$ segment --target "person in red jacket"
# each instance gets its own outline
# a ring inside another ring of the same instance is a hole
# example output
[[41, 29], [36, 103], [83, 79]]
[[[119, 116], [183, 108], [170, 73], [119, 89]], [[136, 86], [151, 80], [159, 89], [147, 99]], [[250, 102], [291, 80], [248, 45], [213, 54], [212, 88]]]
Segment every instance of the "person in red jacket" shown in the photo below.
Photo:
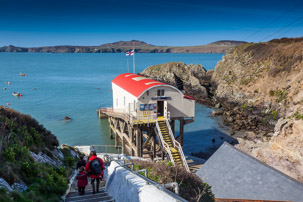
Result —
[[79, 195], [84, 195], [85, 191], [85, 188], [88, 183], [87, 174], [89, 174], [85, 172], [84, 167], [85, 166], [81, 166], [79, 169], [79, 173], [77, 174], [76, 178], [78, 181], [77, 183]]
[[[99, 188], [100, 180], [102, 180], [103, 176], [103, 170], [105, 170], [104, 163], [102, 159], [97, 157], [95, 150], [90, 153], [90, 157], [85, 167], [85, 169], [89, 174], [90, 179], [91, 177], [91, 183], [93, 191], [93, 195], [94, 194], [99, 192]], [[95, 180], [96, 182], [96, 188], [95, 185]]]

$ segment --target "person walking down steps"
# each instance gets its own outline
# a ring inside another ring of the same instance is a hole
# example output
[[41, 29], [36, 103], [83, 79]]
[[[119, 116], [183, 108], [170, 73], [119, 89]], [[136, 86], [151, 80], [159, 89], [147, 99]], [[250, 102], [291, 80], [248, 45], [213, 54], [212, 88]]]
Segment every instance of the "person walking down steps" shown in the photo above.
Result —
[[77, 174], [76, 179], [78, 180], [77, 184], [78, 190], [79, 195], [84, 195], [85, 191], [85, 188], [88, 183], [87, 176], [87, 174], [89, 173], [85, 172], [84, 166], [81, 166], [79, 169], [79, 173]]
[[77, 162], [76, 169], [78, 169], [82, 166], [85, 167], [86, 165], [86, 160], [84, 160], [84, 156], [80, 156], [80, 161]]
[[[90, 178], [91, 178], [91, 183], [93, 191], [93, 195], [94, 194], [99, 192], [99, 188], [100, 180], [104, 179], [103, 178], [103, 170], [105, 170], [104, 163], [102, 159], [97, 157], [95, 150], [90, 153], [90, 157], [85, 167], [85, 169], [88, 173]], [[96, 182], [96, 187], [95, 184], [95, 180]]]

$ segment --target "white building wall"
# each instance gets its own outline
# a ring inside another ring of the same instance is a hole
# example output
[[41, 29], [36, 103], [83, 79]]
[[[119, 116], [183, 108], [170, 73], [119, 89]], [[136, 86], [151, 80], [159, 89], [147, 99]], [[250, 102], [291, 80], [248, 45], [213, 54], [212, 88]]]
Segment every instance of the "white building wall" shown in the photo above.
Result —
[[[195, 101], [193, 100], [183, 98], [183, 94], [180, 93], [177, 89], [167, 86], [155, 86], [149, 90], [144, 92], [144, 94], [139, 97], [138, 102], [138, 115], [143, 113], [145, 111], [140, 111], [140, 104], [152, 104], [157, 103], [157, 100], [152, 100], [153, 97], [157, 97], [157, 93], [158, 89], [164, 89], [165, 92], [164, 97], [170, 97], [170, 99], [166, 100], [168, 104], [168, 111], [170, 112], [170, 116], [173, 117], [194, 117], [195, 111]], [[150, 110], [151, 115], [156, 114], [154, 111]]]
[[147, 184], [146, 181], [127, 170], [114, 161], [112, 161], [109, 167], [105, 170], [106, 184], [105, 188], [109, 195], [113, 197], [116, 202], [176, 202], [181, 200], [176, 199], [152, 185]]
[[[119, 111], [130, 112], [133, 114], [134, 114], [135, 108], [137, 105], [137, 97], [136, 97], [118, 86], [116, 84], [112, 83], [113, 97], [113, 109]], [[134, 104], [134, 103], [136, 103], [135, 107]]]

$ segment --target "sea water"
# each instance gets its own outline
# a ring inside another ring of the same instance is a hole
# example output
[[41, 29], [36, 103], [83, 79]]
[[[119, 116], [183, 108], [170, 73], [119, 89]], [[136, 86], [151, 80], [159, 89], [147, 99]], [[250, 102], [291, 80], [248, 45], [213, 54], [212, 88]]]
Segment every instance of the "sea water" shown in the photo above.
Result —
[[[109, 127], [107, 119], [99, 120], [96, 110], [101, 107], [112, 107], [112, 100], [111, 81], [118, 75], [133, 70], [133, 56], [128, 57], [124, 54], [106, 54], [58, 53], [54, 54], [48, 53], [0, 53], [0, 105], [6, 106], [30, 115], [37, 120], [47, 129], [57, 136], [60, 144], [77, 145], [104, 145], [115, 144], [109, 137]], [[219, 120], [210, 117], [211, 109], [196, 103], [196, 109], [195, 122], [185, 126], [184, 149], [186, 153], [210, 150], [214, 145], [222, 144], [222, 137], [224, 135], [219, 128]], [[151, 65], [179, 61], [188, 64], [202, 64], [207, 70], [213, 69], [218, 61], [222, 58], [223, 54], [154, 54], [156, 53], [135, 54], [135, 63], [136, 73], [140, 72]], [[23, 97], [13, 97], [12, 92], [20, 92]], [[65, 115], [73, 119], [68, 122], [64, 120]], [[25, 73], [27, 76], [19, 76], [20, 72]], [[215, 138], [218, 140], [215, 143], [211, 140]]]

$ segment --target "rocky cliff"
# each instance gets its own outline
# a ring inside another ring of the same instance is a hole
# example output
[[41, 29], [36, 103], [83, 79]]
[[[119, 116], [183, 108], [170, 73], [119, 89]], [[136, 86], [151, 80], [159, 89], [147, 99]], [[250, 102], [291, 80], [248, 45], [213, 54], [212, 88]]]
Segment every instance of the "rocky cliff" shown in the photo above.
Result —
[[209, 89], [209, 84], [211, 76], [213, 71], [212, 70], [207, 72], [201, 65], [195, 65], [191, 64], [187, 65], [181, 62], [169, 62], [169, 63], [150, 66], [140, 73], [141, 75], [175, 86], [186, 94], [195, 98], [199, 102], [208, 105], [211, 103]]
[[303, 38], [298, 38], [290, 39], [285, 38], [278, 40], [274, 40], [264, 43], [250, 43], [242, 44], [228, 51], [221, 61], [219, 61], [214, 70], [207, 71], [201, 65], [186, 65], [180, 62], [173, 62], [165, 64], [151, 66], [144, 70], [141, 74], [147, 77], [171, 84], [181, 89], [201, 103], [216, 106], [213, 112], [214, 116], [219, 115], [222, 119], [223, 124], [229, 126], [231, 130], [230, 134], [238, 139], [239, 143], [237, 147], [273, 167], [300, 181], [303, 181], [303, 64]]
[[70, 46], [66, 45], [58, 46], [36, 47], [25, 48], [25, 47], [8, 46], [0, 47], [0, 52], [29, 52], [52, 53], [122, 53], [134, 49], [138, 53], [222, 53], [231, 48], [239, 44], [247, 43], [243, 41], [219, 41], [212, 43], [204, 45], [194, 46], [181, 46], [177, 47], [173, 46], [157, 46], [146, 43], [142, 41], [133, 40], [131, 41], [122, 41], [111, 43], [104, 44], [97, 46]]
[[252, 44], [242, 44], [229, 51], [217, 65], [211, 79], [211, 83], [214, 88], [214, 100], [222, 105], [221, 114], [226, 114], [225, 123], [232, 126], [232, 134], [236, 131], [241, 130], [246, 132], [239, 135], [239, 148], [271, 166], [303, 182], [303, 82], [303, 38], [285, 39], [275, 40], [264, 43]]

